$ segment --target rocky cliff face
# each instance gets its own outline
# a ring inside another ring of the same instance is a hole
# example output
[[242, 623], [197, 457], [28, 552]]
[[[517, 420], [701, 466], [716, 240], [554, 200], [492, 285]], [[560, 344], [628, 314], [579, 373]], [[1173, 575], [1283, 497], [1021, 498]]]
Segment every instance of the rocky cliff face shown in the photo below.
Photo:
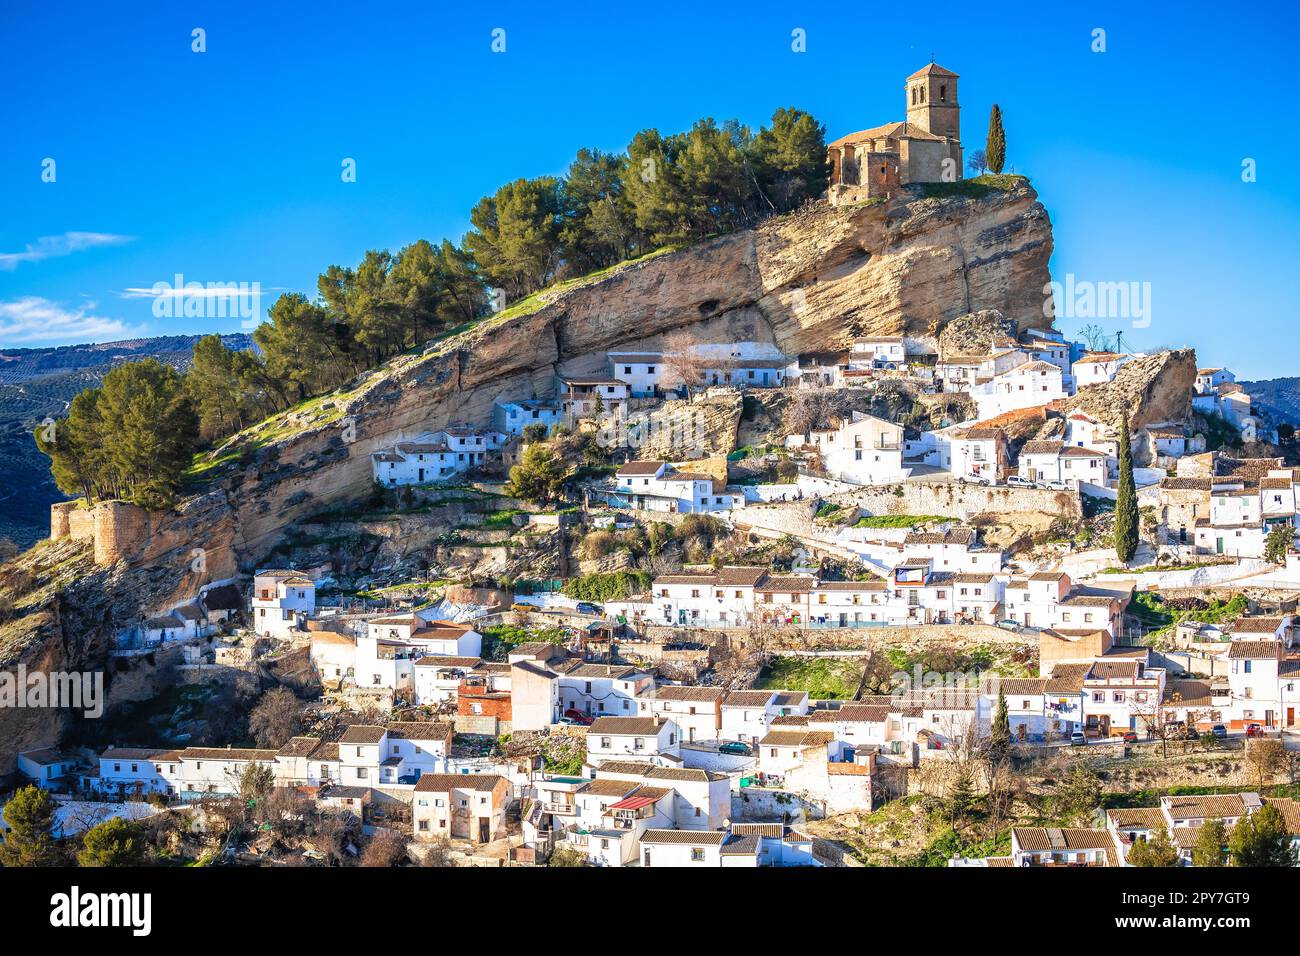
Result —
[[[857, 335], [892, 334], [935, 336], [952, 318], [983, 309], [999, 309], [1022, 329], [1050, 324], [1041, 311], [1052, 243], [1049, 217], [1026, 181], [1011, 188], [974, 197], [925, 197], [920, 191], [880, 204], [812, 208], [677, 252], [632, 263], [595, 282], [550, 295], [536, 311], [508, 310], [459, 335], [432, 343], [419, 354], [401, 356], [333, 395], [233, 439], [227, 451], [242, 453], [240, 466], [216, 471], [209, 487], [165, 514], [139, 515], [121, 507], [95, 521], [95, 554], [115, 567], [100, 583], [107, 592], [77, 626], [87, 629], [61, 663], [76, 667], [102, 655], [113, 630], [160, 606], [191, 596], [204, 582], [228, 578], [261, 562], [294, 524], [329, 507], [364, 497], [371, 488], [370, 454], [396, 440], [458, 421], [488, 422], [494, 399], [550, 396], [556, 373], [582, 374], [604, 368], [607, 349], [654, 347], [669, 333], [686, 328], [701, 342], [753, 340], [774, 343], [786, 353], [846, 348]], [[45, 643], [63, 641], [60, 617], [9, 646], [26, 646], [22, 653], [0, 653], [0, 666], [37, 660]], [[22, 745], [42, 746], [39, 733], [9, 734], [0, 719], [0, 733]], [[735, 429], [734, 411], [725, 428]]]
[[1032, 188], [1026, 184], [976, 199], [906, 197], [883, 204], [833, 208], [825, 205], [769, 221], [762, 226], [628, 266], [600, 281], [556, 296], [531, 314], [492, 318], [458, 337], [431, 345], [421, 355], [398, 358], [360, 382], [348, 393], [314, 408], [300, 422], [267, 426], [288, 433], [258, 451], [254, 464], [180, 510], [175, 540], [206, 540], [210, 572], [217, 578], [257, 560], [288, 524], [329, 504], [363, 495], [371, 483], [370, 454], [399, 438], [461, 420], [488, 422], [494, 399], [548, 396], [556, 373], [582, 374], [604, 369], [607, 349], [654, 347], [670, 332], [687, 328], [701, 341], [766, 341], [790, 353], [847, 347], [856, 336], [874, 334], [936, 335], [952, 318], [985, 308], [998, 309], [1023, 328], [1047, 326], [1041, 307], [1052, 247], [1050, 223]]

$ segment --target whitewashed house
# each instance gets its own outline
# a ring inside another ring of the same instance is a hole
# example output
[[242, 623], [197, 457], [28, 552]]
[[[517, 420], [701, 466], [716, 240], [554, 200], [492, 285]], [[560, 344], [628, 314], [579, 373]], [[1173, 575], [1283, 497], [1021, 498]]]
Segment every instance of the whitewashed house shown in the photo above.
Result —
[[1040, 406], [1065, 397], [1062, 368], [1046, 361], [1032, 361], [1021, 365], [972, 388], [970, 394], [978, 409], [978, 418], [982, 420], [993, 418], [1012, 410]]
[[702, 367], [703, 385], [729, 385], [738, 389], [778, 387], [784, 384], [786, 371], [791, 360], [772, 344], [749, 341], [734, 343], [714, 343], [697, 345], [692, 348], [695, 359]]
[[633, 666], [587, 663], [574, 659], [555, 667], [561, 673], [556, 682], [559, 703], [564, 713], [573, 712], [595, 717], [607, 715], [629, 717], [639, 713], [637, 697], [653, 687], [654, 677]]
[[726, 692], [724, 688], [708, 686], [664, 685], [656, 687], [652, 685], [638, 694], [637, 705], [639, 715], [656, 715], [677, 723], [684, 742], [707, 741], [718, 741], [721, 727], [721, 704]]
[[1240, 480], [1216, 478], [1212, 480], [1209, 502], [1209, 516], [1196, 519], [1194, 539], [1198, 552], [1240, 557], [1255, 558], [1264, 556], [1267, 529], [1263, 518], [1260, 490]]
[[766, 735], [776, 719], [786, 717], [800, 717], [808, 714], [811, 706], [807, 693], [781, 690], [739, 690], [728, 692], [721, 706], [722, 739], [753, 744]]
[[311, 578], [300, 572], [290, 570], [264, 569], [255, 572], [251, 602], [251, 623], [255, 632], [263, 636], [278, 638], [288, 638], [304, 629], [306, 620], [315, 615], [315, 585]]
[[16, 766], [17, 771], [41, 789], [50, 790], [61, 790], [67, 788], [67, 778], [75, 775], [83, 762], [77, 755], [54, 748], [43, 748], [21, 752], [17, 755]]
[[1130, 730], [1144, 732], [1149, 722], [1162, 721], [1165, 677], [1165, 669], [1149, 667], [1144, 660], [1103, 660], [1094, 661], [1083, 682], [1083, 713], [1082, 729], [1086, 736], [1103, 738]]
[[1145, 427], [1150, 438], [1153, 449], [1159, 458], [1170, 459], [1177, 459], [1183, 457], [1188, 452], [1188, 440], [1185, 427], [1182, 423], [1173, 422], [1152, 424]]
[[1104, 487], [1107, 480], [1107, 455], [1104, 451], [1064, 444], [1061, 440], [1037, 440], [1028, 442], [1022, 447], [1019, 460], [1019, 473], [1021, 477], [1036, 483], [1059, 482], [1073, 488], [1084, 482]]
[[676, 766], [680, 764], [680, 742], [678, 726], [672, 721], [656, 715], [651, 717], [619, 716], [605, 716], [597, 718], [587, 729], [587, 760], [592, 766], [599, 767], [604, 761], [631, 757], [661, 766]]
[[1198, 369], [1194, 385], [1194, 392], [1201, 395], [1213, 394], [1223, 385], [1236, 382], [1236, 378], [1234, 373], [1225, 368], [1209, 367]]
[[541, 425], [549, 429], [563, 420], [561, 412], [556, 403], [535, 399], [505, 401], [498, 399], [494, 404], [492, 420], [495, 431], [505, 435], [520, 435], [529, 425]]
[[1080, 389], [1091, 385], [1102, 384], [1113, 380], [1120, 367], [1134, 356], [1128, 354], [1111, 352], [1089, 352], [1074, 361], [1072, 366], [1076, 389]]
[[[434, 705], [456, 701], [460, 684], [483, 663], [480, 658], [472, 656], [440, 655], [428, 655], [415, 660], [413, 668], [413, 683], [416, 706]], [[492, 688], [493, 682], [490, 678], [487, 685]]]
[[416, 663], [427, 657], [479, 658], [481, 651], [482, 635], [472, 628], [447, 621], [428, 621], [415, 613], [374, 618], [366, 623], [366, 632], [357, 638], [353, 671], [358, 686], [363, 688], [386, 689], [401, 694], [415, 692]]
[[664, 383], [672, 381], [674, 377], [664, 363], [663, 353], [657, 352], [620, 352], [612, 351], [607, 353], [612, 377], [627, 384], [633, 397], [652, 397], [660, 395], [665, 387]]
[[569, 423], [603, 414], [626, 415], [631, 392], [628, 383], [616, 378], [571, 376], [557, 376], [556, 385], [559, 406], [562, 422]]
[[469, 426], [453, 425], [439, 431], [429, 432], [409, 441], [399, 441], [391, 448], [374, 452], [371, 456], [373, 481], [385, 486], [418, 485], [444, 481], [460, 473], [482, 465], [504, 444], [506, 436], [500, 432]]
[[889, 616], [890, 593], [884, 580], [864, 581], [823, 581], [816, 583], [810, 592], [808, 614], [810, 627], [863, 627], [887, 623]]
[[1114, 636], [1120, 633], [1121, 601], [1113, 594], [1075, 591], [1070, 576], [1064, 572], [1045, 571], [1022, 578], [1014, 578], [1004, 587], [1006, 618], [1027, 627], [1048, 628], [1066, 633], [1094, 633], [1104, 631]]
[[597, 780], [617, 780], [640, 785], [644, 788], [666, 788], [673, 792], [673, 798], [661, 807], [669, 817], [670, 825], [679, 829], [710, 830], [722, 827], [731, 816], [731, 778], [726, 774], [700, 769], [677, 767], [659, 767], [640, 760], [607, 760], [596, 769]]
[[615, 472], [614, 504], [638, 510], [684, 513], [728, 511], [744, 500], [742, 496], [726, 490], [725, 482], [706, 475], [679, 470], [668, 462], [653, 460], [636, 460], [623, 465]]
[[1072, 344], [1065, 341], [1063, 335], [1055, 330], [1031, 329], [1025, 333], [1026, 344], [1032, 361], [1044, 361], [1058, 366], [1066, 377], [1070, 377], [1073, 371], [1071, 358]]
[[816, 448], [828, 476], [837, 480], [857, 484], [877, 484], [899, 481], [908, 476], [911, 470], [903, 465], [903, 429], [901, 425], [855, 411], [851, 419], [840, 421], [835, 428], [788, 436], [786, 446]]
[[878, 336], [856, 339], [853, 343], [849, 361], [851, 367], [884, 368], [903, 366], [906, 359], [906, 350], [903, 336]]

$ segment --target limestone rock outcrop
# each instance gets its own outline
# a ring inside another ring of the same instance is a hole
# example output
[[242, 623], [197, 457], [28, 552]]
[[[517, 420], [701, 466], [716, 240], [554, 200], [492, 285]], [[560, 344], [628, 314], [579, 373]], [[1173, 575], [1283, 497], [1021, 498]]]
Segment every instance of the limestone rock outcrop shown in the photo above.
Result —
[[1119, 426], [1124, 412], [1128, 412], [1132, 429], [1155, 423], [1186, 421], [1190, 413], [1192, 388], [1195, 382], [1197, 366], [1195, 351], [1190, 348], [1158, 352], [1132, 359], [1121, 366], [1112, 381], [1084, 387], [1064, 403], [1068, 411], [1078, 410], [1114, 426]]
[[997, 338], [1016, 337], [1019, 331], [1017, 322], [995, 309], [985, 309], [960, 316], [943, 326], [938, 337], [939, 354], [941, 359], [950, 359], [956, 356], [987, 355], [991, 350], [992, 344]]

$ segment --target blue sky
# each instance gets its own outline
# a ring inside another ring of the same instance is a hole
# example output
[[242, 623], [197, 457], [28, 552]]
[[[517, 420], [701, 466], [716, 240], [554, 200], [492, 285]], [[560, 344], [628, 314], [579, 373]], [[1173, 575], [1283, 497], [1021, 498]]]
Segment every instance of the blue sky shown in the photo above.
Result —
[[[1295, 9], [1184, 4], [1159, 12], [1131, 4], [1066, 6], [1047, 12], [979, 5], [931, 19], [915, 4], [875, 5], [859, 19], [828, 3], [804, 11], [789, 3], [485, 4], [459, 11], [435, 4], [230, 3], [8, 4], [0, 12], [0, 130], [0, 348], [159, 334], [239, 330], [240, 319], [154, 318], [151, 299], [132, 292], [182, 274], [191, 282], [260, 282], [268, 303], [280, 289], [314, 292], [316, 274], [330, 263], [354, 264], [367, 248], [396, 248], [417, 238], [461, 237], [474, 201], [513, 177], [561, 173], [579, 146], [618, 150], [642, 127], [676, 132], [705, 114], [760, 126], [779, 105], [807, 109], [826, 125], [828, 138], [903, 117], [903, 79], [933, 57], [960, 75], [966, 152], [983, 145], [991, 102], [1005, 113], [1009, 166], [1031, 176], [1055, 224], [1054, 278], [1151, 284], [1151, 327], [1110, 320], [1133, 348], [1195, 345], [1203, 362], [1232, 367], [1244, 378], [1300, 374], [1292, 295], [1293, 239], [1300, 231], [1300, 179], [1293, 171], [1300, 130], [1289, 74], [1300, 50]], [[207, 53], [191, 53], [191, 30], [206, 30]], [[491, 30], [506, 29], [506, 53], [491, 53]], [[357, 182], [340, 181], [343, 158], [357, 160]], [[807, 53], [791, 52], [793, 29], [806, 30]], [[1093, 29], [1106, 30], [1106, 53], [1091, 52]], [[1256, 160], [1257, 182], [1241, 182], [1244, 158]], [[40, 181], [46, 157], [55, 159], [56, 182]]]

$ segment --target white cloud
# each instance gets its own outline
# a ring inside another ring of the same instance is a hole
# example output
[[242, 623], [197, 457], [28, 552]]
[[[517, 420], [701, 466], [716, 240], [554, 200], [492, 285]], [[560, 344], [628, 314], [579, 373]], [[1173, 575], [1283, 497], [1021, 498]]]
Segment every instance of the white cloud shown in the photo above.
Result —
[[28, 243], [23, 252], [0, 253], [0, 270], [12, 271], [22, 262], [38, 262], [50, 258], [66, 256], [79, 251], [103, 246], [120, 244], [132, 241], [134, 237], [114, 234], [76, 231], [72, 231], [56, 236], [39, 237], [34, 243]]
[[9, 346], [28, 345], [32, 343], [51, 344], [78, 343], [104, 341], [132, 337], [133, 333], [121, 320], [95, 315], [95, 303], [90, 303], [71, 309], [41, 297], [29, 296], [9, 301], [0, 301], [0, 343]]
[[136, 299], [144, 298], [153, 299], [233, 299], [248, 295], [248, 289], [235, 286], [224, 288], [199, 287], [193, 283], [189, 286], [178, 288], [169, 287], [157, 288], [130, 287], [122, 291], [122, 299]]

